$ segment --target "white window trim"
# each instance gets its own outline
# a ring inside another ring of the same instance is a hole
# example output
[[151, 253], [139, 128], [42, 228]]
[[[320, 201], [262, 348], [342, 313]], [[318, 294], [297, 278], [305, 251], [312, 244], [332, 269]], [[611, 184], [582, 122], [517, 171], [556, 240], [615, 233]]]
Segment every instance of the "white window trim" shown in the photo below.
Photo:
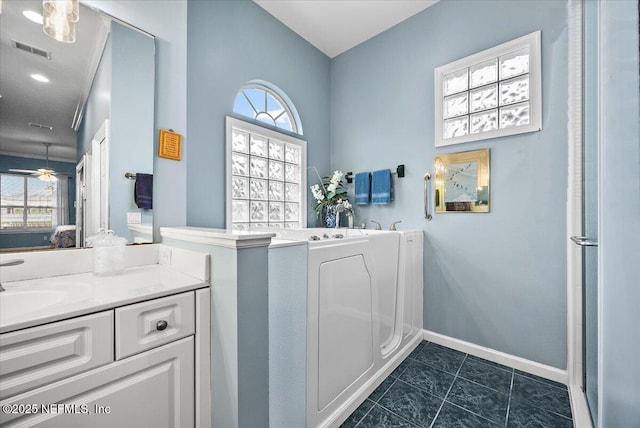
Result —
[[232, 130], [234, 127], [269, 138], [272, 138], [282, 142], [296, 144], [300, 146], [300, 199], [299, 203], [300, 225], [304, 228], [307, 224], [307, 181], [306, 177], [307, 157], [307, 152], [306, 141], [296, 138], [285, 133], [276, 131], [228, 116], [226, 116], [225, 123], [226, 127], [225, 134], [225, 151], [226, 155], [225, 170], [225, 183], [226, 205], [225, 226], [227, 230], [232, 230], [232, 167], [231, 163], [232, 147]]
[[[542, 96], [541, 55], [541, 32], [537, 31], [477, 53], [434, 69], [435, 98], [435, 146], [438, 147], [511, 135], [538, 131], [542, 130], [542, 118], [541, 114]], [[501, 56], [526, 47], [529, 47], [529, 87], [530, 121], [528, 125], [517, 126], [472, 134], [447, 139], [443, 139], [443, 77], [448, 74]]]

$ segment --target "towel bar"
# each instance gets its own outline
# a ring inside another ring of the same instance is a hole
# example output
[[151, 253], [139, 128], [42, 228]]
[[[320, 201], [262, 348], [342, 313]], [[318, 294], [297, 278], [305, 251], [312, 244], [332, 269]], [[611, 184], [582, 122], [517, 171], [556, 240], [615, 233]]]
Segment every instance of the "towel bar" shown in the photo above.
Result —
[[[391, 172], [392, 175], [397, 175], [399, 179], [405, 177], [405, 166], [406, 165], [402, 164], [396, 167], [396, 171], [395, 172]], [[350, 171], [345, 174], [345, 178], [347, 182], [348, 183], [352, 183], [354, 178], [354, 175], [352, 171]]]
[[125, 178], [130, 179], [134, 179], [136, 178], [136, 174], [128, 172], [127, 172], [124, 174]]

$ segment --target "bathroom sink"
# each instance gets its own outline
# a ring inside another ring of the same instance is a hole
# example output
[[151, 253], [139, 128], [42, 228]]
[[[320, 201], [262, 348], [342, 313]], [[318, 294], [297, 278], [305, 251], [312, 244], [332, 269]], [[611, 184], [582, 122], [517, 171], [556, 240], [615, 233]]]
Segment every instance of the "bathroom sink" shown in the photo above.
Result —
[[37, 312], [40, 310], [57, 304], [64, 300], [67, 293], [57, 290], [18, 290], [14, 291], [8, 291], [0, 293], [0, 312], [3, 318], [13, 318], [17, 315], [33, 312]]
[[90, 297], [91, 286], [80, 282], [66, 281], [59, 278], [44, 278], [5, 284], [6, 291], [0, 293], [0, 325], [20, 317], [38, 318], [73, 303], [85, 300]]

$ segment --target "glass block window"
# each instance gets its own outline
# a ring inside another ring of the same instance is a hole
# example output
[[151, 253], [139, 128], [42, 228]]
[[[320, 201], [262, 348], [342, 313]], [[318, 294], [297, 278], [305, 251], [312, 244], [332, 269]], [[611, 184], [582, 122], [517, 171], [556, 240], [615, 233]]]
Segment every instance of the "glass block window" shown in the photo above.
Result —
[[294, 113], [282, 97], [274, 90], [258, 83], [250, 83], [241, 89], [235, 98], [233, 111], [237, 113], [268, 125], [293, 133], [302, 134], [295, 117]]
[[57, 201], [57, 185], [55, 181], [49, 182], [41, 181], [37, 177], [2, 173], [0, 177], [0, 230], [5, 231], [30, 231], [49, 230], [55, 228], [57, 221], [56, 205]]
[[236, 119], [227, 116], [226, 122], [227, 158], [227, 228], [234, 230], [247, 230], [252, 227], [298, 228], [306, 227], [306, 142], [297, 138]]
[[540, 32], [538, 31], [435, 69], [435, 146], [441, 146], [541, 130], [541, 87], [540, 54]]

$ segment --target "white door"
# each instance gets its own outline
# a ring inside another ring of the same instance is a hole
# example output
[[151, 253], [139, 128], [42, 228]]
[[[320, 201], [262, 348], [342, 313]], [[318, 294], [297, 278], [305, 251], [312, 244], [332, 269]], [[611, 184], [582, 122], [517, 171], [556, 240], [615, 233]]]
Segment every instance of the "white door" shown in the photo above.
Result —
[[[83, 158], [82, 189], [82, 217], [77, 217], [82, 219], [82, 242], [77, 247], [85, 246], [86, 238], [97, 233], [100, 228], [109, 229], [109, 126], [109, 120], [105, 120], [92, 139], [90, 146]], [[82, 186], [79, 179], [77, 186]]]

